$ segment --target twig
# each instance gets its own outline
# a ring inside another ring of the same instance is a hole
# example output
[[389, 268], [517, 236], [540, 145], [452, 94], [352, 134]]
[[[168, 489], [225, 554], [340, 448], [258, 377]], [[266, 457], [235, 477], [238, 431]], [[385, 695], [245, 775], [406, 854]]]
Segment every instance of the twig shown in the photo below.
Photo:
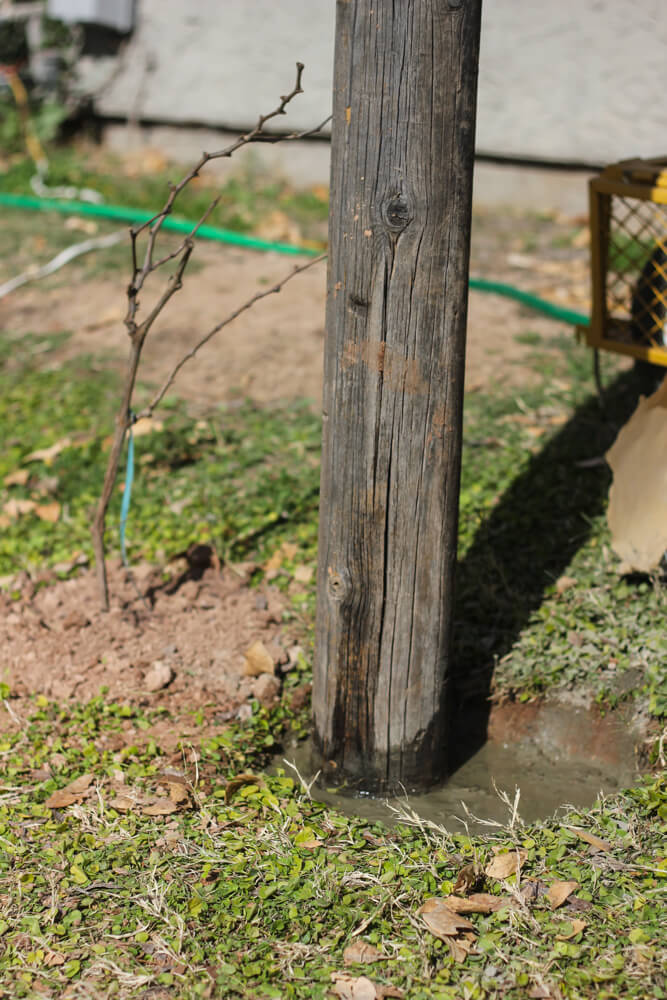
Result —
[[[304, 65], [297, 62], [295, 84], [289, 93], [281, 97], [277, 106], [267, 114], [260, 116], [254, 128], [224, 148], [214, 153], [203, 153], [197, 164], [176, 185], [170, 185], [169, 194], [161, 211], [146, 222], [130, 230], [132, 274], [127, 290], [127, 306], [125, 324], [130, 341], [130, 349], [120, 404], [115, 421], [115, 429], [101, 493], [91, 529], [102, 610], [110, 609], [104, 545], [106, 515], [117, 475], [125, 437], [131, 419], [130, 413], [139, 362], [146, 337], [155, 321], [173, 295], [182, 287], [183, 276], [194, 248], [194, 239], [199, 229], [217, 205], [219, 198], [214, 199], [192, 229], [175, 250], [155, 260], [156, 242], [165, 219], [172, 211], [176, 198], [209, 161], [230, 156], [241, 147], [254, 142], [276, 142], [302, 139], [318, 133], [330, 118], [314, 128], [285, 135], [264, 133], [266, 122], [286, 113], [287, 105], [302, 91], [301, 82]], [[185, 363], [220, 330], [260, 299], [277, 292], [293, 277], [322, 260], [323, 255], [297, 267], [273, 287], [255, 295], [209, 331], [175, 366], [164, 385], [140, 416], [150, 416], [164, 396]], [[139, 296], [149, 275], [171, 260], [178, 260], [177, 267], [157, 301], [143, 320], [138, 322]], [[143, 260], [139, 262], [137, 239], [146, 230], [148, 234]]]
[[62, 251], [46, 264], [36, 269], [31, 269], [11, 279], [0, 286], [0, 299], [23, 285], [50, 275], [77, 257], [92, 251], [110, 247], [120, 242], [126, 235], [126, 229], [102, 236], [89, 239], [71, 246]]
[[272, 294], [278, 293], [292, 278], [327, 258], [327, 254], [322, 254], [296, 267], [270, 288], [257, 293], [208, 331], [189, 352], [184, 355], [174, 367], [162, 386], [145, 409], [138, 414], [138, 418], [149, 418], [173, 383], [181, 368], [196, 355], [198, 351], [222, 329], [231, 323], [240, 315], [260, 300]]

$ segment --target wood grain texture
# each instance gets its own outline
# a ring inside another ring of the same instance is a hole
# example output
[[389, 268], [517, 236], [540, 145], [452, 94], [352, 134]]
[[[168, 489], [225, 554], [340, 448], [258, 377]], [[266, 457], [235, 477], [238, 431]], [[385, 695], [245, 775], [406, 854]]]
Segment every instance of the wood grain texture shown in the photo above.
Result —
[[315, 740], [327, 774], [373, 790], [429, 786], [446, 772], [446, 696], [457, 525], [475, 112], [481, 0], [339, 0], [337, 8], [323, 444], [314, 706]]

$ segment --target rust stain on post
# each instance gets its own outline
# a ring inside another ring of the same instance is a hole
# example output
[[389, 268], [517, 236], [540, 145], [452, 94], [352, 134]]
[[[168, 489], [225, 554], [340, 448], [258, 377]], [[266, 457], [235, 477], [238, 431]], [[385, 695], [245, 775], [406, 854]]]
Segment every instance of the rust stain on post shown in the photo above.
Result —
[[357, 343], [349, 341], [345, 344], [341, 358], [341, 369], [348, 371], [361, 363], [372, 371], [384, 377], [384, 384], [393, 390], [413, 395], [427, 392], [428, 384], [421, 374], [419, 363], [416, 359], [406, 358], [399, 352], [388, 347], [386, 341], [370, 340]]

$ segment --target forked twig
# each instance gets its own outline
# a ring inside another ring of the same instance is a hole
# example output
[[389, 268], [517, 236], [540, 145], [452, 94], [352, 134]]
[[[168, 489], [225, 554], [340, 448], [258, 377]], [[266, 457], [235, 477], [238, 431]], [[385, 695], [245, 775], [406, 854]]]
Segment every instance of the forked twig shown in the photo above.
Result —
[[[170, 186], [169, 194], [161, 211], [146, 222], [130, 230], [132, 266], [132, 276], [127, 289], [127, 308], [124, 321], [130, 341], [130, 348], [120, 404], [115, 420], [115, 428], [104, 479], [91, 530], [101, 606], [105, 611], [110, 608], [104, 542], [106, 515], [117, 475], [125, 437], [132, 421], [131, 406], [139, 363], [145, 340], [153, 324], [174, 294], [181, 289], [185, 272], [194, 248], [194, 238], [219, 201], [216, 197], [176, 249], [155, 260], [156, 243], [165, 219], [172, 211], [176, 198], [210, 160], [231, 157], [236, 150], [250, 143], [292, 141], [316, 135], [330, 119], [313, 128], [285, 135], [263, 132], [268, 121], [286, 113], [287, 105], [302, 91], [301, 82], [304, 65], [297, 62], [295, 85], [287, 95], [283, 95], [275, 109], [260, 117], [252, 130], [217, 152], [203, 154], [195, 166], [176, 184]], [[218, 332], [262, 298], [280, 291], [291, 278], [322, 260], [325, 254], [295, 268], [271, 288], [256, 294], [205, 334], [196, 344], [173, 368], [165, 383], [140, 416], [151, 416], [185, 363]], [[172, 260], [178, 261], [175, 271], [169, 279], [161, 294], [144, 319], [138, 320], [139, 296], [149, 275]], [[146, 248], [140, 265], [137, 240], [144, 231], [148, 232]]]

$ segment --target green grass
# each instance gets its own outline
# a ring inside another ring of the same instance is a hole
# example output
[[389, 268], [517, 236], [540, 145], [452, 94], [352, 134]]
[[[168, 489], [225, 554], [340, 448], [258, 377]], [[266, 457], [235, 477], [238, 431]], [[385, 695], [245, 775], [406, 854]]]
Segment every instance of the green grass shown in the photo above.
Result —
[[[454, 834], [404, 818], [393, 830], [346, 817], [311, 800], [285, 770], [234, 790], [234, 776], [262, 766], [287, 719], [284, 710], [257, 713], [252, 722], [205, 741], [195, 768], [190, 746], [175, 760], [189, 791], [188, 802], [167, 818], [150, 818], [141, 805], [164, 793], [164, 769], [175, 762], [164, 757], [150, 735], [150, 717], [99, 698], [85, 707], [62, 709], [41, 699], [31, 718], [1, 744], [0, 855], [0, 995], [4, 997], [59, 996], [325, 998], [334, 974], [364, 975], [414, 1000], [505, 997], [519, 1000], [541, 985], [571, 999], [663, 998], [664, 925], [660, 897], [666, 875], [667, 785], [657, 777], [583, 814], [572, 813], [526, 827], [519, 822], [485, 836]], [[505, 906], [489, 916], [472, 916], [475, 952], [456, 964], [446, 945], [427, 930], [417, 912], [427, 898], [452, 894], [460, 870], [472, 865], [481, 873], [497, 850], [526, 852], [520, 879], [479, 878], [486, 892], [505, 898]], [[89, 786], [79, 804], [58, 808], [46, 805], [49, 795], [86, 773]], [[372, 966], [344, 965], [344, 949], [358, 939], [376, 947], [384, 957]], [[557, 881], [575, 881], [574, 898], [556, 911], [545, 893]], [[607, 847], [596, 853], [571, 828], [602, 838]], [[131, 811], [114, 807], [120, 793], [139, 802]]]
[[[214, 197], [220, 197], [219, 204], [207, 220], [208, 224], [243, 233], [253, 232], [272, 212], [279, 211], [298, 224], [304, 240], [319, 243], [326, 238], [326, 225], [328, 214], [328, 198], [319, 189], [299, 191], [292, 188], [286, 181], [276, 180], [250, 167], [240, 176], [224, 177], [204, 169], [198, 181], [187, 186], [178, 197], [174, 207], [174, 216], [194, 220], [201, 218]], [[93, 168], [88, 165], [88, 158], [75, 148], [69, 146], [50, 149], [48, 184], [93, 188], [101, 194], [107, 203], [155, 212], [164, 204], [169, 193], [169, 184], [178, 182], [193, 165], [172, 164], [141, 176], [128, 176], [123, 169], [121, 161], [110, 154], [96, 153]], [[33, 163], [27, 157], [13, 164], [0, 178], [0, 192], [33, 195], [29, 182], [34, 172]]]
[[[306, 664], [287, 678], [283, 703], [269, 713], [255, 705], [253, 717], [172, 756], [162, 752], [151, 726], [162, 717], [96, 699], [86, 705], [57, 706], [42, 698], [20, 703], [0, 684], [10, 709], [26, 714], [0, 738], [0, 997], [245, 997], [325, 998], [336, 974], [363, 975], [416, 999], [521, 1000], [542, 987], [568, 1000], [665, 997], [664, 885], [667, 784], [658, 774], [590, 809], [525, 826], [519, 822], [482, 834], [452, 833], [416, 822], [407, 812], [392, 830], [343, 815], [311, 800], [289, 770], [238, 786], [227, 783], [243, 772], [261, 775], [275, 749], [289, 759], [285, 733], [305, 734], [308, 719], [286, 709], [292, 690], [310, 676]], [[535, 383], [520, 394], [495, 385], [466, 399], [453, 688], [460, 699], [487, 694], [493, 681], [496, 693], [525, 700], [564, 685], [595, 696], [606, 709], [629, 697], [657, 720], [667, 715], [663, 586], [659, 578], [619, 577], [604, 521], [609, 475], [605, 465], [578, 464], [603, 454], [636, 401], [637, 385], [605, 359], [609, 420], [592, 397], [588, 354], [571, 341], [544, 341], [534, 347]], [[174, 398], [164, 413], [165, 429], [137, 440], [137, 473], [128, 528], [131, 560], [162, 558], [204, 540], [233, 558], [270, 552], [285, 538], [300, 542], [299, 562], [315, 561], [320, 422], [305, 405], [268, 411], [248, 405], [218, 409], [198, 421]], [[100, 360], [50, 369], [50, 338], [13, 339], [6, 332], [0, 341], [0, 425], [10, 429], [0, 452], [0, 511], [11, 498], [57, 500], [63, 510], [55, 526], [29, 513], [4, 525], [0, 537], [0, 575], [57, 564], [88, 545], [89, 515], [99, 491], [119, 385]], [[466, 865], [483, 870], [496, 849], [526, 851], [520, 880], [484, 878], [483, 890], [511, 901], [495, 913], [471, 916], [477, 951], [458, 964], [422, 921], [417, 910], [431, 896], [448, 896]], [[165, 794], [165, 768], [181, 768], [189, 788], [188, 801], [165, 819], [113, 806], [121, 791], [145, 803]], [[92, 776], [80, 802], [61, 809], [45, 805], [49, 796], [83, 774]], [[374, 965], [345, 967], [344, 949], [360, 938], [385, 956]], [[555, 880], [578, 882], [574, 900], [554, 911], [545, 895]], [[29, 453], [72, 438], [50, 462], [28, 460]], [[109, 548], [117, 549], [118, 489], [110, 515]], [[26, 468], [31, 476], [24, 486], [2, 486], [4, 477]], [[570, 828], [600, 837], [608, 846], [597, 851]], [[312, 590], [297, 612], [312, 622]], [[561, 593], [555, 582], [565, 575], [573, 582]]]

